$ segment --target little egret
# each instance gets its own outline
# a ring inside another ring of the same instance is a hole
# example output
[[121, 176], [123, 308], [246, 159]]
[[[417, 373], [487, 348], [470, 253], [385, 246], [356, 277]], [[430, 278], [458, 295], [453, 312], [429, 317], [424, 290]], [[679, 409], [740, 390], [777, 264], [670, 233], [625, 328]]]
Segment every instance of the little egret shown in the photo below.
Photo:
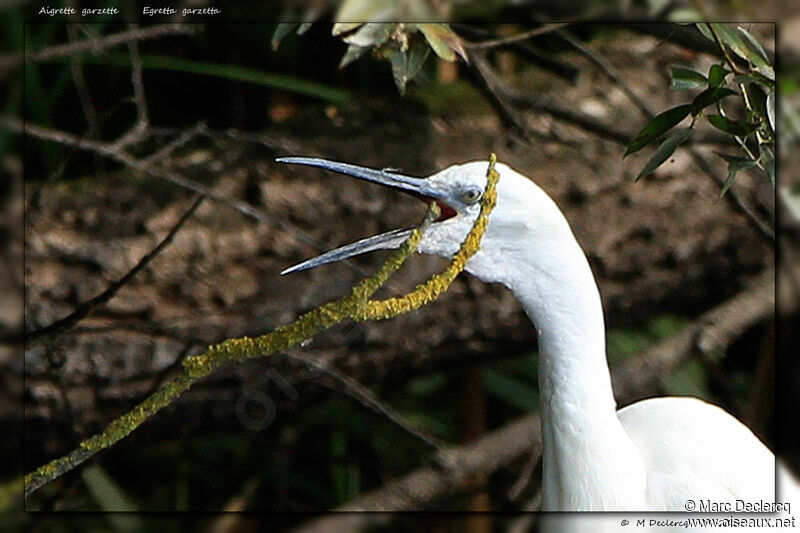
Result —
[[[537, 329], [540, 349], [539, 374], [543, 454], [542, 504], [543, 510], [570, 511], [687, 511], [691, 502], [775, 502], [775, 456], [746, 426], [720, 408], [693, 397], [665, 397], [643, 400], [617, 411], [605, 349], [605, 326], [599, 291], [588, 262], [558, 205], [536, 184], [506, 165], [499, 163], [498, 199], [479, 251], [467, 263], [466, 270], [483, 281], [501, 283], [512, 291]], [[424, 179], [406, 176], [392, 170], [378, 170], [316, 158], [286, 157], [276, 161], [322, 168], [401, 190], [441, 207], [441, 216], [425, 233], [417, 251], [447, 257], [455, 254], [479, 212], [479, 204], [485, 184], [487, 163], [479, 161], [452, 166]], [[398, 247], [411, 230], [395, 230], [347, 245], [286, 269], [284, 273], [296, 272], [371, 251]]]

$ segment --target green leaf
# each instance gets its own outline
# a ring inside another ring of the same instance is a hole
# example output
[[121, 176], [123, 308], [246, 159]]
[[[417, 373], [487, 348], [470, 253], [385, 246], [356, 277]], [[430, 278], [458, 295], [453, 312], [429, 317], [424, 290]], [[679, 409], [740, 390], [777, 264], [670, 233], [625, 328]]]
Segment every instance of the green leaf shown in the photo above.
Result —
[[759, 162], [764, 168], [768, 178], [773, 187], [775, 186], [775, 160], [773, 151], [768, 145], [762, 144], [759, 147]]
[[636, 177], [635, 181], [652, 173], [672, 155], [677, 147], [688, 139], [692, 130], [691, 128], [682, 128], [677, 130], [664, 140], [644, 167]]
[[740, 171], [754, 167], [757, 162], [750, 159], [715, 152], [714, 153], [728, 162], [728, 174], [721, 190], [720, 197], [724, 196], [724, 195], [732, 185], [736, 176]]
[[766, 102], [766, 107], [767, 115], [770, 127], [774, 136], [775, 128], [775, 90], [771, 89], [767, 95]]
[[361, 57], [363, 54], [369, 50], [369, 48], [355, 45], [349, 45], [345, 53], [340, 61], [338, 68], [341, 69], [345, 68], [347, 65]]
[[390, 58], [394, 80], [401, 95], [405, 95], [405, 89], [407, 82], [414, 78], [419, 72], [430, 52], [430, 48], [422, 44], [412, 44], [408, 51], [404, 52], [400, 50], [392, 50]]
[[[344, 0], [341, 4], [334, 18], [335, 23], [332, 32], [333, 36], [338, 36], [342, 34], [351, 32], [364, 22], [389, 22], [396, 18], [400, 18], [397, 13], [398, 8], [396, 0]], [[351, 22], [353, 21], [363, 21], [361, 22]]]
[[686, 104], [668, 110], [656, 116], [648, 123], [644, 127], [631, 142], [628, 146], [623, 157], [631, 154], [641, 149], [687, 117], [692, 109], [692, 105]]
[[[149, 55], [142, 55], [141, 59], [144, 69], [157, 69], [184, 72], [244, 82], [268, 87], [277, 88], [336, 103], [348, 102], [350, 96], [348, 92], [340, 89], [299, 78], [282, 74], [273, 73], [229, 63], [216, 63], [195, 61], [173, 56]], [[130, 57], [126, 54], [107, 53], [100, 56], [96, 56], [89, 54], [81, 55], [81, 60], [86, 64], [112, 65], [126, 67], [130, 67]], [[54, 58], [53, 61], [67, 61], [71, 58]]]
[[745, 37], [745, 41], [750, 47], [754, 51], [759, 54], [762, 59], [769, 65], [769, 57], [766, 51], [760, 43], [745, 29], [737, 25], [737, 30]]
[[427, 41], [438, 57], [447, 61], [455, 61], [457, 54], [466, 60], [467, 56], [460, 38], [450, 28], [447, 24], [437, 23], [423, 23], [418, 25], [418, 29], [422, 32]]
[[746, 60], [761, 74], [767, 78], [774, 81], [775, 77], [774, 70], [770, 64], [759, 52], [748, 45], [739, 33], [723, 23], [711, 23], [711, 27], [716, 31], [721, 41], [737, 55]]
[[[697, 9], [686, 7], [682, 8], [678, 7], [670, 7], [670, 9], [666, 12], [668, 21], [677, 24], [685, 25], [693, 23], [697, 20], [703, 18], [703, 16]], [[670, 4], [668, 2], [664, 2], [665, 6]]]
[[[91, 495], [97, 502], [103, 511], [113, 511], [118, 512], [123, 511], [134, 512], [138, 510], [136, 505], [108, 473], [100, 466], [96, 464], [85, 468], [82, 472], [81, 476]], [[136, 523], [140, 523], [138, 519], [132, 521]], [[132, 520], [136, 515], [131, 515]]]
[[707, 23], [697, 23], [696, 26], [703, 36], [705, 36], [709, 41], [716, 42], [714, 37]]
[[734, 91], [724, 87], [717, 87], [713, 88], [709, 88], [697, 95], [690, 106], [692, 115], [695, 116], [699, 113], [706, 107], [713, 104], [726, 97], [731, 95], [738, 94]]
[[380, 45], [388, 40], [395, 26], [394, 24], [382, 23], [366, 23], [353, 32], [342, 36], [341, 39], [348, 44], [363, 47], [375, 47]]
[[718, 129], [726, 133], [740, 137], [745, 137], [751, 133], [755, 129], [755, 125], [751, 124], [744, 124], [740, 122], [731, 120], [726, 117], [715, 114], [706, 117], [711, 124]]
[[767, 113], [766, 108], [766, 94], [758, 84], [754, 83], [749, 83], [746, 89], [750, 98], [751, 104], [755, 112], [760, 116], [766, 118]]
[[285, 37], [301, 24], [300, 23], [294, 22], [283, 22], [277, 24], [271, 40], [271, 46], [273, 51], [277, 50], [280, 44], [284, 37]]
[[695, 88], [705, 87], [709, 82], [703, 74], [695, 70], [678, 66], [671, 66], [671, 76], [670, 89], [674, 90], [697, 89]]
[[726, 69], [722, 65], [718, 64], [713, 64], [709, 71], [708, 84], [709, 88], [713, 88], [718, 87], [723, 83], [726, 76], [732, 72]]

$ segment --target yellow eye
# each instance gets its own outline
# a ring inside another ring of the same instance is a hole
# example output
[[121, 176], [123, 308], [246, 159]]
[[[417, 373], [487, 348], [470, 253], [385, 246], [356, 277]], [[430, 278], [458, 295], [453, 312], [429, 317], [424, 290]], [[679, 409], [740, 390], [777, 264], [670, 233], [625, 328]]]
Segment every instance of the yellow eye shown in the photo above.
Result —
[[477, 188], [470, 188], [462, 192], [460, 196], [460, 200], [465, 204], [472, 204], [476, 203], [480, 199], [482, 195], [482, 191]]

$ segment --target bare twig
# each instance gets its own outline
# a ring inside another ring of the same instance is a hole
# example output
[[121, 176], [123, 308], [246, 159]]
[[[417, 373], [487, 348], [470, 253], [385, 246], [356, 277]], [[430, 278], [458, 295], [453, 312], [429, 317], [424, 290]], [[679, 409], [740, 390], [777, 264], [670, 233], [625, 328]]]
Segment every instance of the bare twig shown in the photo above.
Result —
[[[207, 131], [206, 123], [201, 121], [192, 128], [177, 131], [177, 137], [159, 149], [148, 156], [142, 159], [142, 163], [149, 166], [160, 162], [167, 158], [175, 151], [196, 137], [205, 134]], [[149, 132], [152, 134], [152, 130]]]
[[616, 71], [611, 64], [602, 57], [586, 47], [577, 39], [575, 38], [566, 31], [558, 30], [558, 35], [566, 41], [590, 61], [600, 68], [629, 98], [640, 110], [648, 119], [652, 119], [655, 115], [649, 108], [645, 102], [639, 97]]
[[[537, 491], [535, 495], [526, 503], [523, 509], [526, 512], [514, 520], [508, 527], [508, 533], [526, 533], [532, 530], [532, 527], [538, 517], [534, 512], [540, 510], [541, 506], [541, 492]], [[540, 528], [540, 530], [547, 531], [547, 529]]]
[[[134, 126], [125, 134], [115, 141], [113, 146], [117, 149], [123, 148], [135, 143], [143, 138], [147, 131], [149, 124], [149, 120], [147, 104], [144, 90], [142, 61], [138, 49], [138, 40], [131, 40], [127, 42], [131, 64], [131, 81], [133, 89], [133, 102], [136, 108], [137, 116], [137, 120]], [[130, 24], [131, 31], [135, 31], [137, 27], [135, 24]]]
[[508, 492], [508, 496], [509, 500], [516, 501], [520, 496], [524, 490], [530, 483], [534, 472], [541, 459], [541, 456], [533, 453], [519, 474], [517, 479]]
[[[79, 56], [73, 56], [71, 59], [71, 70], [76, 89], [87, 124], [87, 128], [86, 137], [93, 138], [99, 136], [99, 125], [97, 113], [93, 105], [83, 70], [83, 66]], [[67, 24], [66, 26], [71, 42], [77, 41], [75, 25], [71, 24]]]
[[[0, 117], [0, 125], [5, 124], [7, 128], [17, 132], [29, 134], [41, 139], [58, 143], [101, 154], [130, 168], [143, 172], [185, 188], [204, 195], [209, 198], [233, 208], [238, 211], [259, 221], [276, 225], [284, 230], [291, 229], [283, 222], [271, 217], [246, 203], [219, 194], [205, 186], [168, 169], [151, 165], [145, 161], [136, 159], [125, 151], [111, 144], [80, 138], [63, 131], [53, 130]], [[298, 235], [298, 240], [308, 244], [316, 245], [316, 243], [306, 241], [302, 235]]]
[[327, 376], [342, 387], [328, 387], [337, 392], [344, 393], [371, 410], [383, 416], [402, 429], [439, 453], [444, 453], [445, 445], [439, 439], [415, 427], [389, 405], [379, 399], [360, 383], [319, 360], [306, 357], [296, 353], [284, 353], [285, 356]]
[[532, 30], [508, 37], [478, 42], [467, 42], [463, 45], [469, 49], [485, 49], [492, 48], [530, 39], [541, 35], [555, 31], [572, 23], [551, 23]]
[[[758, 215], [738, 193], [734, 188], [729, 188], [724, 197], [733, 207], [743, 213], [751, 222], [761, 235], [767, 239], [770, 243], [774, 243], [775, 237], [774, 229]], [[723, 186], [725, 179], [714, 171], [706, 159], [695, 149], [691, 147], [687, 147], [688, 152], [697, 166], [708, 176], [717, 183], [720, 188]]]
[[723, 57], [722, 53], [716, 45], [704, 37], [696, 27], [692, 26], [680, 25], [673, 23], [645, 22], [634, 23], [626, 24], [625, 28], [636, 33], [650, 35], [664, 41], [673, 43], [683, 48], [708, 54], [717, 57]]
[[[521, 91], [506, 84], [491, 68], [486, 60], [478, 54], [472, 54], [475, 67], [490, 90], [505, 102], [517, 105], [521, 108], [544, 112], [556, 118], [580, 127], [589, 132], [599, 135], [605, 139], [625, 145], [633, 138], [632, 134], [615, 129], [586, 114], [570, 109], [564, 108], [545, 99], [525, 91]], [[514, 110], [509, 112], [514, 115]]]
[[[87, 125], [87, 129], [84, 135], [88, 138], [98, 138], [100, 135], [100, 127], [97, 112], [92, 101], [87, 82], [84, 73], [83, 64], [79, 55], [75, 55], [70, 58], [70, 65], [73, 79]], [[94, 165], [95, 173], [101, 175], [105, 172], [104, 161], [98, 154], [94, 154]], [[76, 25], [67, 23], [66, 27], [71, 42], [77, 41], [77, 34]], [[69, 158], [65, 158], [57, 171], [56, 175], [63, 173]], [[45, 183], [49, 182], [55, 176], [51, 176]]]
[[[533, 42], [527, 41], [514, 41], [498, 48], [511, 50], [528, 63], [536, 66], [570, 83], [575, 83], [580, 73], [578, 68], [557, 58], [551, 53], [544, 52], [537, 48]], [[453, 23], [452, 27], [461, 36], [469, 41], [479, 42], [485, 40], [498, 38], [497, 34], [483, 26]], [[477, 49], [471, 52], [476, 53]]]
[[485, 93], [506, 127], [511, 127], [513, 131], [522, 137], [525, 141], [530, 141], [530, 131], [527, 125], [510, 105], [494, 90], [494, 86], [487, 79], [483, 74], [484, 69], [487, 68], [485, 57], [479, 52], [469, 52], [470, 64], [478, 75]]
[[[87, 51], [91, 51], [95, 53], [130, 42], [158, 38], [171, 35], [186, 35], [193, 34], [197, 29], [196, 25], [174, 24], [161, 24], [143, 28], [138, 28], [100, 38], [53, 46], [26, 54], [23, 60], [34, 62], [40, 62]], [[21, 58], [17, 56], [7, 56], [0, 59], [0, 66], [15, 65]]]
[[[327, 247], [318, 242], [303, 231], [263, 212], [242, 201], [220, 194], [201, 184], [167, 168], [152, 165], [146, 160], [137, 159], [124, 150], [115, 145], [78, 137], [66, 132], [41, 127], [0, 116], [0, 126], [15, 132], [29, 134], [41, 139], [100, 154], [128, 167], [204, 195], [208, 198], [232, 208], [261, 222], [276, 226], [298, 242], [310, 246], [318, 251], [325, 251]], [[366, 271], [353, 262], [345, 263], [358, 274], [365, 275]]]
[[169, 244], [180, 229], [196, 210], [204, 198], [200, 196], [172, 228], [165, 238], [150, 252], [146, 255], [128, 272], [121, 278], [109, 286], [105, 291], [81, 305], [74, 311], [64, 318], [60, 319], [45, 327], [25, 333], [13, 335], [9, 338], [0, 339], [0, 342], [18, 342], [24, 339], [30, 346], [43, 337], [56, 335], [80, 321], [99, 306], [107, 302], [139, 272], [144, 268]]

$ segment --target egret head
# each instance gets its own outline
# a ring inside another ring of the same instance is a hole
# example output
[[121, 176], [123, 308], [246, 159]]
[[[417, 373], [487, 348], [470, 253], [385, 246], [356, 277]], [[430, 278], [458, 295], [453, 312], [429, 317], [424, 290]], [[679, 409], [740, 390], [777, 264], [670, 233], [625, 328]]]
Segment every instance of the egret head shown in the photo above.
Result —
[[[286, 157], [277, 159], [277, 162], [299, 164], [322, 168], [394, 188], [417, 197], [426, 202], [437, 202], [442, 213], [424, 234], [418, 249], [421, 253], [450, 257], [456, 253], [480, 212], [480, 201], [485, 187], [488, 161], [474, 161], [449, 167], [426, 178], [411, 177], [389, 170], [378, 170], [316, 158]], [[557, 243], [564, 229], [569, 230], [566, 220], [550, 197], [529, 179], [502, 163], [497, 163], [496, 168], [500, 175], [497, 204], [489, 219], [489, 225], [479, 251], [467, 264], [466, 270], [487, 282], [509, 282], [505, 279], [509, 264], [519, 255], [529, 255], [531, 249]], [[411, 229], [401, 229], [370, 237], [341, 247], [286, 269], [282, 274], [297, 272], [375, 250], [396, 248], [410, 235]]]

